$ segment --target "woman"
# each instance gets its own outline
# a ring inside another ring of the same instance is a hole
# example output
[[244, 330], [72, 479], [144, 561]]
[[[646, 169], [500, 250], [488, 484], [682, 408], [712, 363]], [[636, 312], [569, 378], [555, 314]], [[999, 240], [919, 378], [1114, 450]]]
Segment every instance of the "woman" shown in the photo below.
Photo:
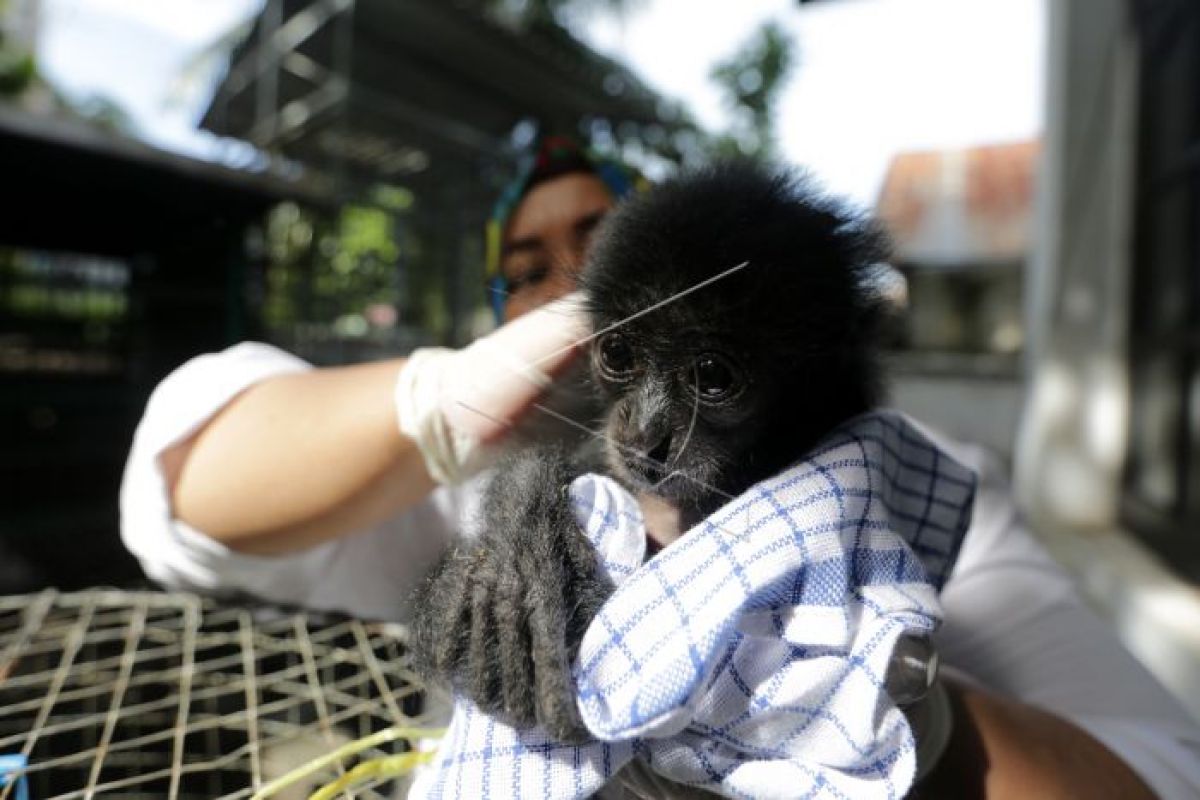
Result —
[[[500, 317], [513, 323], [464, 351], [419, 351], [410, 359], [317, 370], [271, 347], [249, 344], [191, 361], [166, 379], [151, 399], [131, 453], [122, 492], [122, 534], [151, 576], [167, 584], [206, 591], [249, 592], [268, 599], [377, 617], [405, 619], [409, 592], [468, 515], [477, 492], [470, 475], [540, 389], [536, 380], [497, 373], [480, 390], [478, 371], [493, 368], [496, 354], [517, 351], [551, 373], [568, 365], [580, 320], [568, 309], [532, 313], [570, 290], [593, 228], [626, 188], [571, 144], [554, 139], [542, 148], [533, 168], [502, 201], [488, 248], [499, 279], [491, 285]], [[1165, 693], [1084, 607], [1065, 576], [1023, 528], [998, 469], [980, 452], [949, 443], [945, 446], [982, 474], [974, 521], [943, 597], [947, 618], [939, 639], [956, 714], [950, 747], [922, 793], [928, 796], [1018, 798], [1062, 797], [1129, 798], [1200, 796], [1200, 733]], [[470, 404], [445, 401], [465, 396], [447, 386], [472, 391]]]

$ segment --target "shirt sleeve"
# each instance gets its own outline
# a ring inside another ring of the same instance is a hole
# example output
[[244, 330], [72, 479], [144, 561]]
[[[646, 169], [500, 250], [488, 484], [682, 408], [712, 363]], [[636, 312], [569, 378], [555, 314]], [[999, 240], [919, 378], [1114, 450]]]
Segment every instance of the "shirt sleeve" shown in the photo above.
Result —
[[368, 618], [402, 621], [408, 617], [410, 593], [452, 537], [464, 502], [459, 489], [439, 489], [426, 501], [393, 520], [296, 553], [273, 556], [257, 556], [238, 553], [174, 517], [160, 458], [166, 450], [194, 433], [241, 392], [267, 378], [311, 369], [309, 364], [266, 344], [244, 343], [221, 352], [193, 358], [165, 378], [154, 391], [138, 427], [124, 473], [120, 497], [122, 538], [150, 578], [168, 587], [219, 595], [249, 594], [272, 602], [345, 612]]
[[1167, 799], [1200, 797], [1200, 728], [1161, 685], [1120, 643], [1114, 631], [1084, 604], [1069, 577], [1034, 538], [1018, 512], [998, 461], [982, 449], [941, 441], [947, 450], [978, 472], [980, 480], [972, 522], [957, 565], [942, 594], [946, 620], [939, 634], [939, 649], [945, 663], [992, 690], [1053, 712], [1086, 730], [1129, 764], [1158, 795]]

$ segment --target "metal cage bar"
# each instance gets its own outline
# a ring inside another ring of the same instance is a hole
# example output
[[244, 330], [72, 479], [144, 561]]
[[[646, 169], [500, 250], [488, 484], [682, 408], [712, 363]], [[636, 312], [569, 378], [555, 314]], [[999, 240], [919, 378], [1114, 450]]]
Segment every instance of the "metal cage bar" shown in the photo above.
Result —
[[[345, 743], [396, 724], [423, 726], [429, 722], [418, 701], [423, 688], [409, 665], [404, 627], [321, 615], [225, 606], [190, 595], [105, 590], [71, 594], [54, 593], [0, 598], [0, 755], [21, 753], [29, 760], [22, 775], [38, 800], [86, 800], [109, 797], [180, 800], [245, 799], [267, 783]], [[342, 798], [401, 798], [408, 788], [401, 780], [341, 794]], [[345, 773], [340, 764], [317, 777], [305, 792]], [[363, 757], [391, 755], [409, 746], [398, 742]], [[14, 781], [0, 791], [0, 800], [8, 800]]]

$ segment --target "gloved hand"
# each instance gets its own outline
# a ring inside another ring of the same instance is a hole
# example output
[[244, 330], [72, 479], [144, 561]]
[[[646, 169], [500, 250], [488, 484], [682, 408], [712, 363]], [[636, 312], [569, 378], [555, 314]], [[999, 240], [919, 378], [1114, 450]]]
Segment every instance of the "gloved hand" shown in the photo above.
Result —
[[400, 372], [394, 393], [400, 431], [414, 440], [423, 456], [430, 475], [440, 484], [457, 484], [492, 463], [499, 451], [498, 443], [571, 364], [590, 330], [579, 294], [572, 294], [528, 313], [461, 350], [427, 347], [414, 352]]

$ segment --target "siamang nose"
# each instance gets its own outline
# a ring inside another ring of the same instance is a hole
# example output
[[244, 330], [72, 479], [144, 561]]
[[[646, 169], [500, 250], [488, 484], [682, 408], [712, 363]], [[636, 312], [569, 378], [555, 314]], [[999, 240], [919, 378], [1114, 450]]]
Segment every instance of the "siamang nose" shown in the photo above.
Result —
[[663, 377], [653, 372], [642, 379], [637, 389], [624, 401], [617, 434], [625, 448], [625, 461], [631, 473], [652, 484], [660, 481], [669, 471], [666, 466], [672, 443], [671, 407], [669, 389]]
[[639, 448], [636, 455], [631, 454], [629, 462], [634, 471], [648, 481], [653, 483], [661, 480], [668, 472], [667, 460], [669, 455], [672, 436], [669, 431], [660, 437], [659, 441], [646, 449]]
[[661, 465], [665, 465], [669, 453], [672, 437], [669, 431], [662, 437], [661, 441], [647, 452], [649, 459]]

